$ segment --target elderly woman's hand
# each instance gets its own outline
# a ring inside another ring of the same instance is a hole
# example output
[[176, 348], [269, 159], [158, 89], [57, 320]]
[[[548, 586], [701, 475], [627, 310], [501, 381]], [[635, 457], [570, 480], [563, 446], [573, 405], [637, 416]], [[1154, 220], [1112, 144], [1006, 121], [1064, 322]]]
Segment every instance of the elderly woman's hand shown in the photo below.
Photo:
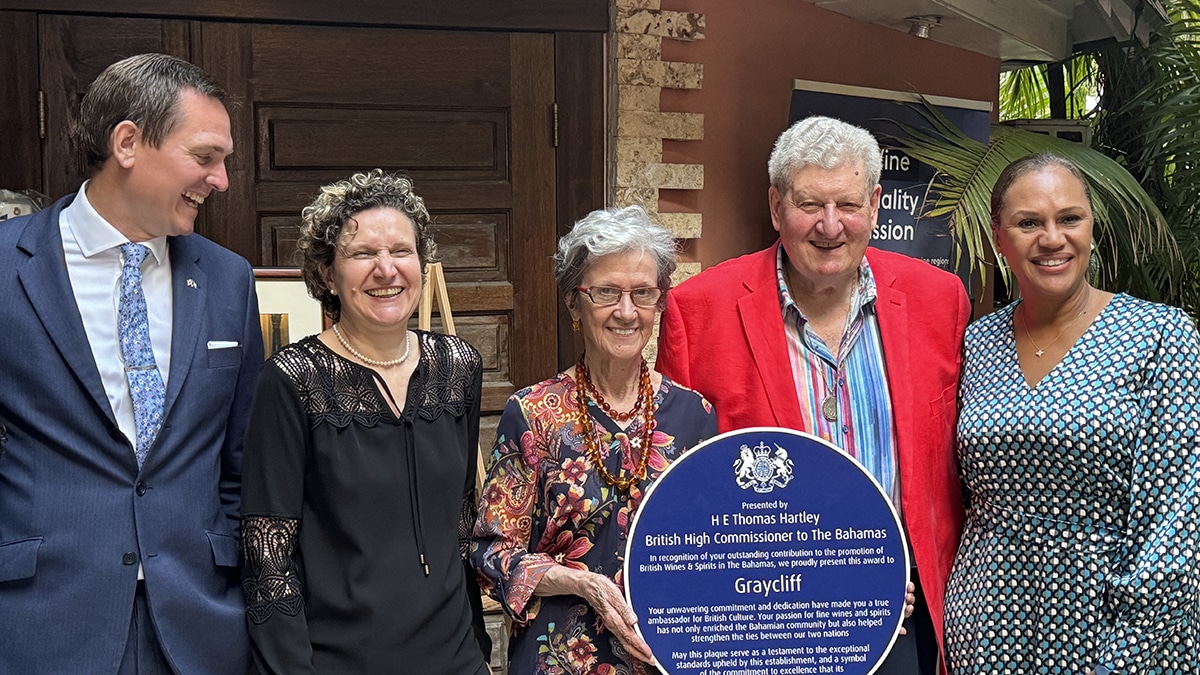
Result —
[[583, 598], [594, 610], [606, 628], [615, 635], [631, 656], [641, 661], [653, 664], [654, 659], [649, 647], [633, 628], [638, 620], [632, 609], [626, 604], [619, 588], [613, 581], [603, 575], [557, 565], [548, 570], [534, 591], [537, 596], [573, 595]]

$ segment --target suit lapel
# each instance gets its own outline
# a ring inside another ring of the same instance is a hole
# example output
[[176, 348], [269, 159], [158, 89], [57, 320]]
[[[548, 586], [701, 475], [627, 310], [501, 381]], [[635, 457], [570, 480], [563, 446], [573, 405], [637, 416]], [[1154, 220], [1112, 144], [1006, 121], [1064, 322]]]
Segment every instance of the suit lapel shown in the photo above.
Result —
[[803, 420], [799, 406], [794, 378], [790, 364], [775, 273], [778, 243], [769, 253], [761, 258], [759, 267], [745, 285], [749, 292], [738, 300], [739, 313], [752, 356], [752, 360], [764, 385], [769, 403], [777, 425], [802, 430]]
[[98, 407], [115, 427], [116, 423], [82, 321], [66, 267], [59, 223], [59, 212], [70, 200], [65, 198], [34, 217], [16, 245], [30, 256], [18, 269], [17, 274], [25, 294], [59, 354]]
[[169, 253], [172, 265], [172, 337], [170, 370], [164, 405], [164, 423], [168, 420], [173, 404], [178, 396], [198, 354], [197, 344], [202, 327], [207, 290], [207, 277], [199, 265], [199, 257], [186, 237], [172, 237], [168, 239]]
[[907, 301], [906, 294], [897, 287], [900, 280], [884, 262], [871, 259], [868, 250], [868, 258], [877, 286], [877, 313], [887, 372], [897, 438], [900, 476], [902, 485], [906, 476], [911, 476], [914, 468], [911, 464], [916, 453], [909, 451], [899, 451], [907, 446], [906, 440], [914, 438], [913, 425], [919, 407], [923, 403], [904, 393], [911, 391], [907, 381], [910, 377], [911, 369]]

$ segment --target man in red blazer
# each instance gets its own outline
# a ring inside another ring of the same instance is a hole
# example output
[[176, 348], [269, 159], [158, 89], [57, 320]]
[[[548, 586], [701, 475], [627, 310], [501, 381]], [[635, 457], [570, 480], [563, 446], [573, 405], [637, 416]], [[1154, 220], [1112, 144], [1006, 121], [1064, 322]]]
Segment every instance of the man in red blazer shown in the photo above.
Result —
[[780, 136], [770, 159], [769, 209], [781, 240], [767, 249], [719, 264], [672, 290], [661, 322], [657, 369], [681, 384], [701, 392], [716, 406], [720, 432], [755, 426], [780, 426], [820, 435], [855, 456], [894, 498], [909, 538], [918, 586], [916, 611], [878, 673], [935, 673], [941, 651], [944, 592], [962, 527], [963, 509], [955, 455], [956, 393], [961, 363], [961, 341], [971, 310], [962, 284], [955, 276], [915, 259], [867, 247], [876, 222], [880, 195], [881, 151], [869, 132], [832, 118], [812, 117], [798, 122]]

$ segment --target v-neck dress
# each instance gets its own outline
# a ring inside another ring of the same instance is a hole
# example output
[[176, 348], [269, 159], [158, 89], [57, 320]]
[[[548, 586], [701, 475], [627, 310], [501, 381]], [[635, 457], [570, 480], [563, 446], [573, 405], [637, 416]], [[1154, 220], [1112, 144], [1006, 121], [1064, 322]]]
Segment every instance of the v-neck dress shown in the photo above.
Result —
[[418, 363], [411, 377], [402, 413], [398, 419], [387, 403], [391, 394], [375, 371], [340, 356], [313, 335], [283, 348], [263, 365], [251, 414], [243, 470], [243, 517], [244, 585], [255, 663], [261, 673], [301, 673], [482, 675], [488, 671], [476, 630], [482, 631], [480, 593], [464, 557], [473, 520], [482, 362], [478, 352], [458, 337], [418, 331]]
[[[603, 628], [592, 608], [579, 596], [536, 597], [532, 592], [550, 567], [561, 565], [605, 575], [623, 588], [623, 563], [629, 529], [646, 490], [668, 465], [693, 446], [717, 433], [716, 416], [710, 404], [698, 394], [664, 377], [655, 395], [655, 424], [645, 478], [622, 492], [599, 477], [585, 449], [573, 376], [562, 374], [513, 394], [503, 412], [478, 518], [471, 556], [482, 583], [514, 619], [509, 649], [509, 675], [627, 675], [658, 671], [631, 658], [611, 632]], [[644, 427], [639, 416], [624, 431], [589, 399], [587, 407], [606, 468], [613, 476], [627, 477], [634, 472], [642, 452], [631, 450], [630, 438], [640, 439]]]
[[1117, 294], [1052, 372], [1032, 387], [1025, 381], [1017, 359], [1011, 305], [970, 325], [966, 333], [958, 428], [959, 461], [968, 499], [967, 520], [948, 587], [945, 618], [947, 662], [951, 673], [1102, 673], [1171, 674], [1196, 672], [1200, 649], [1200, 512], [1197, 507], [1197, 472], [1200, 468], [1200, 339], [1188, 316], [1177, 309]]

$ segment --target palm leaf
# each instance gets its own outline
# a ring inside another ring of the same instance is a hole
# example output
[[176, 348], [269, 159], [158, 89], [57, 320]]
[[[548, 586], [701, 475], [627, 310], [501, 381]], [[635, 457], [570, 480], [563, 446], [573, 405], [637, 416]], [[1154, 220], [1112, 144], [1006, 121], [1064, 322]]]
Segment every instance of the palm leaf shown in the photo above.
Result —
[[1049, 117], [1049, 99], [1045, 75], [1045, 65], [1038, 65], [1001, 73], [1000, 84], [1000, 120], [1018, 119], [1036, 119]]
[[[893, 139], [895, 145], [910, 156], [935, 168], [921, 215], [949, 217], [952, 233], [974, 270], [987, 269], [997, 260], [989, 231], [990, 190], [1005, 165], [1031, 152], [1052, 151], [1072, 159], [1088, 177], [1096, 216], [1100, 286], [1183, 306], [1200, 320], [1200, 0], [1161, 0], [1172, 20], [1169, 34], [1154, 36], [1148, 48], [1139, 43], [1111, 44], [1090, 53], [1077, 53], [1063, 63], [1035, 66], [1005, 73], [1000, 77], [1000, 119], [1043, 118], [1049, 116], [1048, 68], [1063, 68], [1068, 117], [1090, 119], [1094, 150], [1004, 126], [993, 126], [988, 145], [968, 139], [926, 102], [919, 108], [928, 129], [900, 126], [905, 133]], [[1099, 95], [1099, 106], [1088, 108], [1094, 95]], [[999, 271], [1008, 276], [1002, 262]]]
[[[1054, 152], [1075, 162], [1090, 182], [1096, 218], [1096, 238], [1106, 280], [1118, 279], [1117, 270], [1128, 270], [1134, 281], [1153, 289], [1155, 281], [1142, 266], [1152, 251], [1169, 251], [1168, 258], [1179, 262], [1175, 242], [1160, 211], [1135, 178], [1114, 160], [1085, 146], [1007, 126], [993, 124], [989, 144], [982, 144], [964, 135], [927, 100], [916, 108], [929, 126], [929, 132], [897, 121], [904, 134], [890, 137], [894, 145], [914, 159], [936, 169], [922, 213], [923, 217], [949, 216], [951, 231], [974, 271], [982, 270], [998, 259], [991, 236], [990, 211], [991, 189], [1002, 170], [1011, 162], [1034, 152]], [[1009, 280], [1008, 269], [1001, 263], [998, 270]]]
[[1001, 73], [999, 95], [999, 117], [1001, 121], [1021, 119], [1044, 119], [1050, 117], [1050, 93], [1048, 89], [1048, 68], [1063, 68], [1065, 89], [1062, 93], [1066, 102], [1068, 118], [1085, 118], [1093, 113], [1088, 98], [1097, 89], [1100, 73], [1095, 60], [1088, 54], [1079, 54], [1059, 63], [1039, 64]]
[[1103, 121], [1104, 150], [1127, 165], [1161, 207], [1178, 243], [1182, 264], [1177, 266], [1150, 263], [1147, 273], [1157, 279], [1171, 304], [1180, 304], [1200, 319], [1200, 0], [1171, 0], [1165, 4], [1173, 20], [1170, 34], [1155, 39], [1148, 49], [1136, 48], [1113, 50], [1102, 61], [1110, 78], [1128, 78], [1131, 71], [1146, 78], [1142, 86], [1123, 100], [1114, 101], [1113, 110]]

